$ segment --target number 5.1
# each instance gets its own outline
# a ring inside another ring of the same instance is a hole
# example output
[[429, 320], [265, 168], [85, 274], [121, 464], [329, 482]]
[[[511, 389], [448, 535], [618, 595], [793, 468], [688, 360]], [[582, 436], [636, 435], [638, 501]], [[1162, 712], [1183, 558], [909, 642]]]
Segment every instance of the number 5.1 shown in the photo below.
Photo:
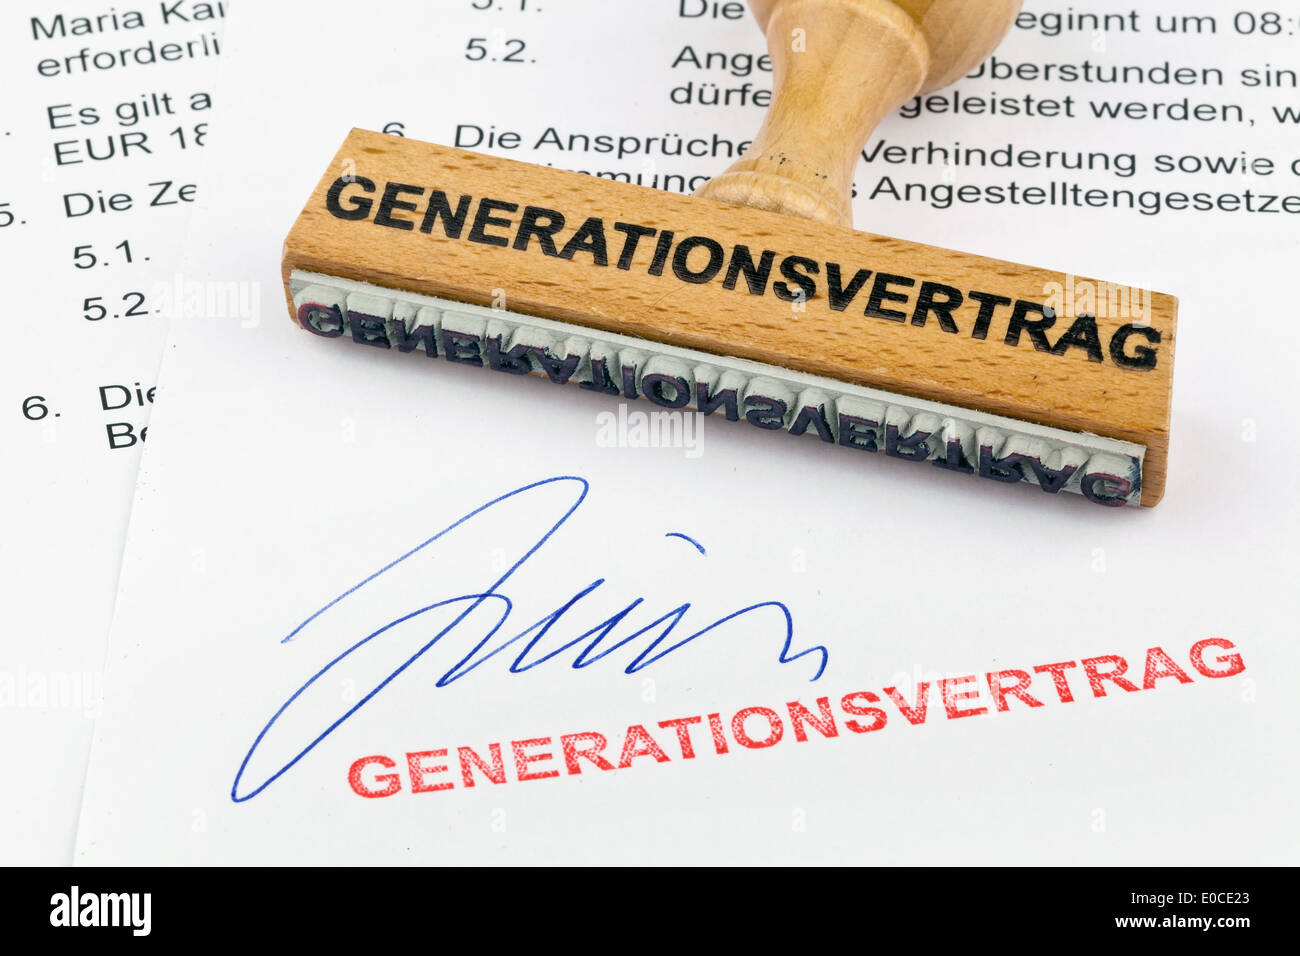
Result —
[[[75, 246], [73, 256], [74, 266], [78, 269], [88, 269], [98, 264], [99, 260], [93, 250], [93, 244]], [[125, 263], [130, 265], [134, 260], [128, 239], [124, 240], [113, 246], [114, 250], [120, 250]]]

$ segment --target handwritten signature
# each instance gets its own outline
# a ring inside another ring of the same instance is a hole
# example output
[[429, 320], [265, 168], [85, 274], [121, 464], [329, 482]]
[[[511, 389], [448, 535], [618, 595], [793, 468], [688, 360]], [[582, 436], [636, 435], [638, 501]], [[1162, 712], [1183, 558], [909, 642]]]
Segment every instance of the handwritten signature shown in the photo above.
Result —
[[[401, 615], [366, 635], [326, 663], [290, 695], [260, 731], [242, 761], [231, 788], [231, 798], [235, 803], [251, 800], [280, 778], [429, 650], [448, 638], [465, 635], [473, 643], [467, 653], [436, 680], [434, 687], [446, 687], [523, 641], [523, 645], [507, 668], [510, 674], [523, 674], [575, 648], [580, 648], [569, 664], [576, 670], [595, 664], [638, 639], [654, 636], [624, 668], [625, 675], [636, 673], [725, 624], [744, 616], [766, 612], [783, 640], [777, 662], [785, 665], [809, 656], [817, 666], [811, 680], [820, 679], [829, 660], [826, 647], [816, 645], [792, 654], [793, 619], [787, 606], [771, 599], [746, 606], [672, 641], [692, 605], [686, 601], [622, 637], [612, 636], [634, 613], [645, 601], [641, 596], [558, 647], [532, 658], [535, 647], [577, 607], [606, 583], [602, 576], [579, 590], [552, 611], [511, 636], [507, 625], [516, 603], [499, 589], [531, 560], [580, 508], [590, 491], [587, 479], [564, 475], [525, 485], [479, 506], [327, 603], [291, 631], [281, 643], [293, 641], [306, 627], [407, 560], [433, 546], [452, 531], [465, 527], [511, 500], [531, 496], [551, 485], [574, 492], [572, 504], [506, 571], [482, 591], [439, 599]], [[244, 784], [245, 771], [269, 732], [298, 703], [306, 691], [361, 648], [395, 628], [430, 611], [463, 607], [458, 615], [402, 661], [291, 758], [255, 787]], [[474, 625], [461, 625], [477, 608], [490, 605], [500, 613], [490, 628], [475, 640]], [[670, 532], [665, 536], [685, 539], [707, 558], [705, 547], [682, 532]]]

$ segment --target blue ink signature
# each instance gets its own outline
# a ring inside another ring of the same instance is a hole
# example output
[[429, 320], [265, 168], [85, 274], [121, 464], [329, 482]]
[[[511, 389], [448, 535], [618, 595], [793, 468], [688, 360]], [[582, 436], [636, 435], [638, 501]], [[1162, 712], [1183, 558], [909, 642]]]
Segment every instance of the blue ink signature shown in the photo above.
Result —
[[[281, 642], [293, 641], [303, 629], [353, 594], [456, 529], [508, 501], [547, 486], [568, 486], [577, 497], [564, 513], [526, 552], [484, 591], [437, 600], [394, 619], [348, 647], [309, 677], [280, 707], [260, 731], [242, 761], [231, 788], [231, 799], [237, 803], [251, 800], [280, 778], [429, 650], [454, 632], [462, 621], [482, 605], [492, 604], [501, 612], [498, 619], [470, 650], [434, 683], [442, 688], [464, 677], [511, 646], [528, 639], [508, 668], [510, 674], [524, 673], [581, 644], [587, 643], [570, 663], [573, 669], [582, 669], [601, 660], [640, 637], [657, 630], [657, 634], [623, 670], [632, 675], [720, 626], [743, 616], [770, 609], [779, 615], [784, 633], [778, 662], [785, 665], [811, 655], [817, 668], [810, 681], [819, 680], [828, 664], [828, 650], [819, 644], [792, 654], [793, 620], [787, 605], [773, 599], [741, 607], [663, 648], [692, 605], [687, 601], [633, 632], [606, 645], [612, 634], [644, 601], [640, 596], [609, 617], [553, 650], [529, 661], [529, 655], [570, 610], [601, 587], [607, 579], [598, 578], [534, 623], [485, 651], [515, 609], [513, 600], [497, 590], [533, 557], [579, 509], [589, 492], [589, 482], [578, 476], [559, 476], [525, 485], [483, 504], [334, 598], [293, 629]], [[463, 611], [440, 630], [270, 776], [250, 791], [239, 792], [245, 771], [269, 731], [312, 686], [353, 653], [391, 629], [433, 610], [463, 605]], [[685, 538], [705, 556], [706, 550], [695, 540], [677, 531], [665, 536]]]
[[681, 532], [670, 532], [665, 534], [665, 537], [672, 538], [679, 538], [688, 542], [703, 556], [707, 556], [707, 551], [700, 543], [693, 538]]

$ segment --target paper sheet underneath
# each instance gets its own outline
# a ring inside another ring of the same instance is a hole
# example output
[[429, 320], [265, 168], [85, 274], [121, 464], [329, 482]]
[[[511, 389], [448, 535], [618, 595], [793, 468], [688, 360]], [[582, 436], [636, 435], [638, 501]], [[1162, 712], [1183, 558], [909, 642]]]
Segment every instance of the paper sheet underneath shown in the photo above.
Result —
[[137, 468], [155, 396], [156, 375], [168, 326], [163, 314], [177, 280], [188, 213], [195, 205], [224, 19], [224, 4], [175, 3], [117, 7], [95, 0], [48, 3], [11, 0], [0, 7], [0, 252], [4, 291], [5, 339], [0, 354], [0, 535], [0, 578], [4, 583], [3, 635], [0, 639], [0, 756], [11, 770], [0, 778], [0, 861], [11, 864], [64, 864], [70, 861], [94, 721], [101, 711], [104, 659]]

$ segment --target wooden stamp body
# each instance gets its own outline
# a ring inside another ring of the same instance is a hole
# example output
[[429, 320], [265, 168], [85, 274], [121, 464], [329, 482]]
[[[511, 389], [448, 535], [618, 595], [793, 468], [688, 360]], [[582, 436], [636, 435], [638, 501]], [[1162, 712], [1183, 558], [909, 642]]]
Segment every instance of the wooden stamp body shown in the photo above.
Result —
[[[298, 315], [289, 280], [297, 270], [489, 308], [504, 295], [507, 311], [580, 326], [596, 338], [603, 332], [749, 362], [953, 407], [1141, 446], [1140, 477], [1131, 497], [1150, 507], [1163, 495], [1169, 436], [1172, 363], [1176, 334], [1176, 301], [1168, 295], [1124, 289], [1129, 314], [1068, 312], [1062, 290], [1114, 288], [1105, 283], [753, 209], [708, 201], [355, 129], [344, 143], [286, 240], [283, 271], [290, 308]], [[963, 462], [978, 468], [979, 448], [970, 447]]]

